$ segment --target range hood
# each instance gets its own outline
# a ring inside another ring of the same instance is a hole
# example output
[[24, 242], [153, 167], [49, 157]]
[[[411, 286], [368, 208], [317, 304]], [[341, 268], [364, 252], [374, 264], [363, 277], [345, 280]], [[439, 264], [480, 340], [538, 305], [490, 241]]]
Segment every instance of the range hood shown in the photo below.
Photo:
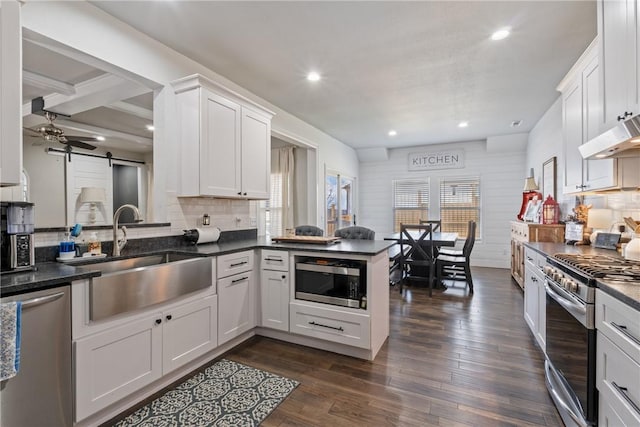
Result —
[[600, 135], [588, 141], [579, 147], [579, 151], [584, 159], [596, 159], [620, 157], [640, 157], [640, 114], [619, 123], [615, 127]]

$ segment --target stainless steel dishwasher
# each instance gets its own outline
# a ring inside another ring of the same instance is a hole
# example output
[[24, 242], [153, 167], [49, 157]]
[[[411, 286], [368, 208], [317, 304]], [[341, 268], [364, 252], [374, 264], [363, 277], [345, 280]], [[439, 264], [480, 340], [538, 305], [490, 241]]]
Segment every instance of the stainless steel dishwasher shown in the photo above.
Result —
[[5, 427], [45, 426], [50, 427], [63, 426], [67, 427], [73, 424], [72, 420], [71, 327], [70, 286], [63, 286], [47, 290], [28, 293], [0, 299], [0, 302], [22, 301], [20, 367], [17, 375], [0, 383], [0, 426]]

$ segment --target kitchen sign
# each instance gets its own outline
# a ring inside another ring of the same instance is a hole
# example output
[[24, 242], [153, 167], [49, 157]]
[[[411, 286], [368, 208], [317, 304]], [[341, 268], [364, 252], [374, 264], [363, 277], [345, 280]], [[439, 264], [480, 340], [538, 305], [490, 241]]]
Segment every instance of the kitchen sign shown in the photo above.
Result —
[[414, 171], [434, 170], [443, 169], [449, 169], [464, 168], [464, 150], [448, 150], [450, 151], [445, 151], [430, 153], [410, 153], [408, 157], [408, 171]]

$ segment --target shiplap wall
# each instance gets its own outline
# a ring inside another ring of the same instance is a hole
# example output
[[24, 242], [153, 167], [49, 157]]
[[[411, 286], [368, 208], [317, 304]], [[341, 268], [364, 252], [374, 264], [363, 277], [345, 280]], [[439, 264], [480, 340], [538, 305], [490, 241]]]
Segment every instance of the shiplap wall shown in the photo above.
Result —
[[[431, 198], [437, 200], [439, 196], [439, 177], [480, 177], [481, 189], [481, 238], [476, 241], [472, 255], [472, 265], [505, 268], [510, 266], [510, 221], [515, 219], [520, 207], [525, 174], [526, 133], [492, 138], [487, 141], [480, 141], [424, 146], [389, 150], [388, 160], [365, 162], [360, 162], [359, 199], [359, 225], [374, 229], [378, 235], [393, 232], [392, 191], [392, 181], [398, 179], [429, 178]], [[460, 149], [464, 150], [465, 167], [461, 169], [452, 169], [427, 172], [408, 172], [408, 154], [418, 152], [433, 152]], [[431, 212], [431, 218], [437, 218], [438, 212]]]

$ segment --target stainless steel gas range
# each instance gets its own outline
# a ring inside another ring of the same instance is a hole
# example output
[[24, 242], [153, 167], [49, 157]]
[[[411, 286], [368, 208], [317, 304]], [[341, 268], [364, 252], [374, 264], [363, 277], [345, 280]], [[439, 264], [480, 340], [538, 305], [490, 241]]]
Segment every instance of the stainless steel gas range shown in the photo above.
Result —
[[597, 254], [557, 254], [548, 258], [545, 268], [546, 310], [546, 347], [547, 359], [545, 363], [545, 370], [547, 387], [566, 426], [590, 426], [597, 424], [596, 355], [595, 303], [595, 291], [596, 279], [601, 281], [630, 282], [640, 282], [640, 262], [626, 260], [612, 256]]

